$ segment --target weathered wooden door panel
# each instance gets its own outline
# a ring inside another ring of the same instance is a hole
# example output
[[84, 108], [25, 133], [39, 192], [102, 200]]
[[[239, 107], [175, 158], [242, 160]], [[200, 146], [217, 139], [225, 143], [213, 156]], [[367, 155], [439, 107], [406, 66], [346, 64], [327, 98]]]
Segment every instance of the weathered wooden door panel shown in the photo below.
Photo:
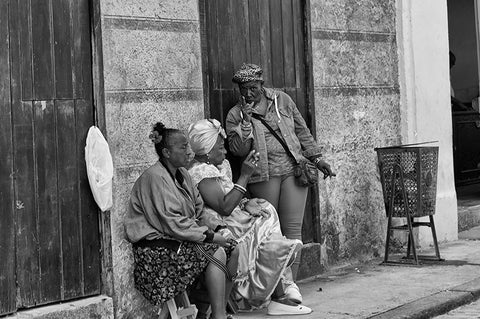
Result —
[[[89, 189], [84, 160], [84, 148], [87, 131], [94, 122], [92, 87], [89, 4], [87, 0], [10, 0], [0, 2], [7, 10], [0, 10], [2, 34], [11, 42], [6, 47], [8, 64], [0, 64], [0, 83], [9, 83], [11, 96], [2, 94], [1, 124], [2, 162], [7, 164], [8, 145], [3, 139], [10, 141], [11, 165], [14, 179], [9, 205], [14, 206], [15, 226], [9, 226], [8, 221], [0, 223], [0, 236], [6, 236], [11, 230], [16, 250], [10, 261], [16, 260], [16, 273], [10, 274], [0, 261], [0, 277], [12, 280], [14, 287], [1, 284], [0, 293], [8, 293], [12, 295], [13, 305], [3, 307], [3, 300], [10, 300], [0, 295], [0, 314], [11, 312], [17, 309], [100, 293], [100, 247], [97, 209]], [[8, 190], [7, 180], [1, 179], [0, 188], [2, 197]], [[1, 215], [8, 215], [8, 200], [3, 200]], [[5, 42], [0, 44], [0, 62], [5, 58], [2, 49]], [[2, 173], [9, 168], [2, 166]], [[2, 70], [9, 65], [11, 70]]]
[[8, 2], [4, 1], [0, 1], [0, 105], [0, 226], [1, 224], [0, 236], [0, 315], [14, 311], [15, 307], [15, 239], [14, 235], [15, 229], [15, 220], [13, 206], [13, 152], [11, 123], [10, 88], [10, 75], [9, 32], [8, 17], [9, 11]]
[[[207, 77], [208, 99], [211, 117], [224, 121], [229, 108], [235, 104], [239, 96], [238, 88], [231, 81], [234, 71], [238, 69], [243, 62], [255, 63], [263, 67], [264, 73], [265, 86], [279, 88], [289, 94], [296, 103], [301, 113], [309, 124], [313, 124], [309, 111], [307, 95], [307, 68], [305, 60], [304, 11], [305, 0], [206, 0], [201, 2], [203, 13], [204, 40], [206, 45]], [[313, 223], [312, 206], [309, 199], [306, 210], [303, 233], [304, 242], [312, 242], [316, 236], [316, 227]], [[233, 168], [239, 168], [239, 161], [235, 157], [229, 156]]]

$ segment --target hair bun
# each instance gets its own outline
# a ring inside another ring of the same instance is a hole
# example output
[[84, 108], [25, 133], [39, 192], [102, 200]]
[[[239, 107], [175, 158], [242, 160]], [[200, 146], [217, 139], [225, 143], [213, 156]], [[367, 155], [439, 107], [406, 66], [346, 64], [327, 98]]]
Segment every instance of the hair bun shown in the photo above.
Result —
[[157, 131], [161, 136], [166, 128], [165, 125], [161, 122], [157, 122], [153, 127], [153, 131]]
[[162, 139], [164, 131], [165, 131], [165, 126], [163, 123], [159, 122], [157, 122], [153, 127], [153, 129], [149, 136], [149, 137], [154, 144], [160, 143]]

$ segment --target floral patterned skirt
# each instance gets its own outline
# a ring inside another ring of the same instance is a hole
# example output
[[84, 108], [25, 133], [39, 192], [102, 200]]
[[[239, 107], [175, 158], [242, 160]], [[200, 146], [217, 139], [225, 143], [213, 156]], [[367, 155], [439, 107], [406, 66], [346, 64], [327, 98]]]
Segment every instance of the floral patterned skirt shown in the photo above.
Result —
[[[133, 246], [133, 253], [135, 262], [134, 277], [136, 287], [143, 295], [148, 300], [154, 305], [160, 305], [186, 290], [192, 285], [205, 270], [209, 263], [209, 261], [205, 255], [199, 251], [194, 242], [183, 242], [179, 251], [174, 251], [164, 247], [143, 247]], [[205, 243], [201, 246], [211, 257], [216, 251], [219, 245]]]

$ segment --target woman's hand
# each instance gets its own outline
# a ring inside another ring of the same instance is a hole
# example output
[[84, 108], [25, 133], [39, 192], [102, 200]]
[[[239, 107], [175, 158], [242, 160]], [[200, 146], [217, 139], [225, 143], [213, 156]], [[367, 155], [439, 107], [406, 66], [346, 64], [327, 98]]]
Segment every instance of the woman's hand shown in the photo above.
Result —
[[235, 248], [238, 243], [237, 242], [237, 241], [232, 238], [226, 238], [219, 234], [220, 233], [216, 233], [214, 234], [213, 243], [214, 243], [220, 246], [228, 248]]
[[336, 175], [331, 169], [330, 165], [322, 159], [317, 159], [316, 158], [315, 163], [317, 167], [324, 175], [324, 179], [326, 179], [328, 177], [335, 177]]
[[263, 204], [266, 203], [266, 200], [254, 198], [248, 201], [244, 208], [251, 216], [258, 217], [260, 216], [264, 217], [268, 217], [269, 215], [268, 211], [265, 210]]
[[251, 122], [251, 116], [254, 104], [254, 102], [248, 103], [246, 103], [245, 99], [242, 95], [241, 97], [240, 100], [241, 111], [243, 116], [243, 121], [246, 122]]
[[247, 156], [243, 162], [242, 165], [241, 170], [241, 174], [249, 177], [253, 174], [257, 167], [257, 163], [259, 159], [259, 153], [254, 150], [252, 150]]

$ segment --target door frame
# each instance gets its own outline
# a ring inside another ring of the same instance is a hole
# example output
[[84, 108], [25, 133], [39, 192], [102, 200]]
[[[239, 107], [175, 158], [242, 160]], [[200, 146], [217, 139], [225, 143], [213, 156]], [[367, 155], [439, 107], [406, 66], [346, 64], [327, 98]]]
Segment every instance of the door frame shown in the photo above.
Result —
[[[310, 0], [302, 0], [304, 22], [303, 26], [303, 30], [305, 37], [304, 47], [305, 67], [306, 72], [305, 76], [306, 104], [305, 108], [307, 115], [305, 119], [307, 125], [311, 130], [313, 137], [316, 138], [316, 128], [315, 105], [314, 87], [312, 46], [311, 23], [311, 9]], [[200, 32], [201, 53], [202, 65], [202, 75], [204, 102], [204, 115], [206, 119], [210, 117], [210, 106], [209, 91], [210, 93], [208, 69], [209, 69], [208, 48], [207, 8], [207, 0], [198, 0], [199, 4]], [[321, 231], [319, 201], [319, 193], [318, 184], [311, 188], [311, 192], [313, 199], [311, 200], [312, 218], [314, 226], [313, 240], [317, 243], [321, 242]]]
[[[103, 68], [103, 50], [101, 16], [101, 9], [100, 0], [89, 0], [90, 14], [90, 30], [91, 34], [92, 66], [93, 102], [95, 119], [94, 120], [95, 125], [99, 128], [108, 141], [106, 126], [105, 109], [104, 75]], [[100, 249], [101, 283], [101, 293], [112, 297], [114, 293], [113, 284], [113, 268], [112, 249], [111, 220], [110, 211], [102, 212], [98, 209], [98, 214]]]

